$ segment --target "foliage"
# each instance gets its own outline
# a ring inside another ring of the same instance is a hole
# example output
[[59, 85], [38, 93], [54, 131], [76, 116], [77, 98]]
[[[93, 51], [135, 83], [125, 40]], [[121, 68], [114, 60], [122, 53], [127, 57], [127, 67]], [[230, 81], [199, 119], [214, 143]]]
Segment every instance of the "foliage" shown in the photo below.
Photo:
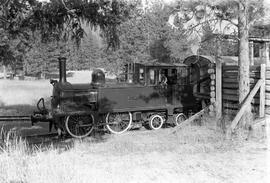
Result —
[[[223, 56], [238, 56], [238, 42], [236, 41], [229, 40], [224, 39], [223, 41], [222, 39], [220, 43], [221, 49], [220, 48], [221, 53], [219, 53]], [[201, 43], [198, 52], [201, 55], [217, 55], [217, 50], [216, 48], [217, 44], [215, 39], [212, 39]]]
[[97, 67], [99, 60], [101, 56], [101, 47], [99, 39], [101, 37], [94, 35], [94, 32], [90, 31], [85, 38], [81, 40], [81, 44], [79, 48], [75, 44], [69, 46], [70, 48], [68, 53], [68, 57], [69, 59], [67, 64], [67, 68], [73, 70], [89, 70], [94, 67]]
[[111, 48], [114, 49], [119, 47], [118, 26], [129, 17], [129, 12], [133, 7], [132, 3], [128, 3], [124, 1], [108, 0], [96, 1], [92, 0], [88, 1], [82, 0], [52, 0], [46, 3], [42, 3], [36, 0], [5, 0], [3, 3], [1, 0], [0, 9], [0, 40], [7, 39], [5, 42], [1, 41], [0, 52], [6, 54], [1, 54], [0, 62], [5, 65], [13, 64], [24, 59], [25, 52], [35, 44], [33, 39], [41, 40], [42, 43], [48, 43], [57, 41], [64, 45], [66, 44], [62, 43], [73, 39], [78, 46], [85, 35], [85, 27], [82, 27], [86, 24], [92, 28], [99, 29], [101, 32], [103, 37], [107, 44], [107, 49]]
[[[238, 5], [240, 2], [239, 0], [219, 1], [221, 0], [214, 1], [210, 1], [206, 0], [202, 1], [192, 0], [194, 1], [183, 2], [178, 10], [171, 14], [169, 21], [170, 25], [177, 30], [180, 27], [174, 22], [178, 20], [182, 20], [184, 25], [185, 31], [185, 35], [191, 38], [197, 37], [199, 41], [199, 45], [204, 52], [208, 54], [212, 54], [211, 50], [213, 51], [216, 46], [214, 41], [212, 39], [217, 37], [217, 33], [222, 36], [217, 38], [222, 40], [224, 39], [223, 35], [229, 34], [233, 36], [238, 37], [238, 18], [239, 12]], [[248, 23], [248, 27], [247, 27], [250, 31], [251, 35], [258, 35], [258, 29], [254, 29], [254, 25], [264, 14], [264, 8], [262, 0], [257, 1], [253, 0], [249, 0], [247, 9]], [[234, 43], [226, 41], [223, 41], [223, 54], [227, 54], [229, 51], [229, 55], [236, 55], [234, 51], [236, 47]], [[230, 50], [224, 50], [228, 45], [233, 45], [234, 49]]]
[[190, 52], [187, 39], [183, 36], [182, 32], [173, 30], [167, 25], [167, 20], [172, 10], [169, 6], [162, 4], [157, 3], [149, 9], [143, 11], [139, 8], [138, 8], [130, 13], [132, 18], [124, 23], [120, 26], [120, 43], [121, 41], [120, 49], [114, 52], [107, 52], [102, 59], [107, 61], [105, 62], [109, 64], [112, 61], [119, 62], [115, 66], [121, 65], [121, 63], [134, 62], [146, 62], [150, 60], [155, 59], [161, 62], [166, 62], [177, 61], [181, 60], [189, 54]]
[[99, 61], [101, 56], [101, 42], [95, 32], [86, 29], [86, 36], [82, 39], [79, 47], [72, 41], [63, 41], [42, 43], [39, 39], [33, 44], [33, 48], [27, 52], [26, 57], [24, 63], [24, 67], [26, 74], [39, 74], [45, 72], [57, 72], [58, 58], [60, 56], [65, 56], [67, 59], [67, 70], [88, 70], [99, 65]]
[[11, 46], [7, 43], [9, 42], [7, 35], [4, 33], [3, 28], [0, 33], [1, 34], [0, 47], [0, 63], [2, 63], [7, 64], [5, 63], [9, 62], [11, 63], [15, 58], [14, 59], [14, 54], [10, 47]]
[[[68, 58], [68, 69], [86, 69], [90, 67], [105, 67], [115, 71], [119, 68], [121, 64], [128, 62], [146, 62], [152, 59], [163, 62], [180, 61], [191, 53], [191, 49], [196, 48], [196, 42], [200, 47], [200, 53], [205, 54], [213, 54], [216, 46], [214, 39], [216, 31], [221, 31], [217, 26], [220, 22], [227, 22], [226, 26], [222, 26], [223, 30], [228, 30], [232, 34], [237, 33], [231, 29], [237, 25], [237, 6], [238, 1], [234, 0], [226, 1], [183, 1], [176, 11], [171, 7], [159, 1], [146, 8], [141, 8], [143, 2], [139, 1], [128, 2], [124, 1], [109, 0], [97, 1], [92, 0], [88, 1], [82, 0], [52, 0], [47, 3], [41, 3], [34, 0], [11, 0], [1, 5], [2, 10], [0, 16], [0, 22], [3, 32], [0, 31], [0, 36], [1, 40], [8, 38], [7, 42], [1, 41], [0, 47], [2, 63], [7, 64], [15, 63], [19, 60], [25, 60], [24, 66], [30, 72], [40, 72], [47, 68], [46, 64], [54, 60], [60, 54], [65, 54]], [[254, 4], [255, 1], [250, 1], [249, 16], [252, 25], [263, 13], [261, 3]], [[99, 33], [102, 40], [108, 44], [101, 49], [92, 36], [86, 37], [87, 27]], [[235, 43], [224, 41], [222, 50], [223, 54], [236, 55]], [[167, 21], [173, 11], [174, 20], [172, 23], [169, 18], [169, 23], [173, 24], [178, 29], [172, 29], [167, 25]], [[196, 39], [192, 38], [192, 33], [200, 32], [201, 39]], [[79, 43], [82, 47], [76, 47]]]
[[[203, 33], [202, 40], [199, 47], [198, 54], [205, 55], [216, 55], [218, 54], [217, 51], [216, 46], [217, 48], [217, 39], [215, 39], [217, 35], [213, 34], [212, 30], [207, 29]], [[224, 56], [238, 56], [238, 41], [229, 39], [226, 39], [226, 36], [219, 36], [220, 39], [218, 39], [220, 42], [219, 46], [221, 46], [220, 52], [219, 54], [223, 55]]]
[[1, 54], [0, 55], [0, 64], [9, 65], [14, 69], [17, 67], [21, 67], [23, 56], [29, 47], [29, 43], [31, 40], [28, 33], [22, 27], [24, 18], [26, 17], [29, 9], [29, 4], [31, 4], [31, 1], [23, 1], [16, 0], [12, 1], [5, 1], [0, 4], [0, 38], [1, 42], [0, 49]]
[[128, 14], [129, 10], [133, 6], [129, 6], [125, 1], [115, 1], [117, 0], [109, 1], [105, 0], [101, 1], [97, 1], [91, 0], [92, 1], [78, 0], [69, 0], [65, 1], [61, 0], [51, 0], [50, 2], [41, 4], [42, 3], [36, 3], [28, 17], [24, 21], [24, 27], [30, 28], [33, 31], [40, 31], [42, 41], [45, 42], [53, 40], [59, 41], [60, 39], [67, 40], [70, 38], [74, 39], [79, 44], [81, 39], [84, 35], [83, 23], [87, 22], [86, 23], [90, 26], [94, 28], [99, 28], [104, 31], [104, 35], [109, 47], [115, 48], [119, 45], [119, 41], [117, 33], [117, 26], [129, 16]]

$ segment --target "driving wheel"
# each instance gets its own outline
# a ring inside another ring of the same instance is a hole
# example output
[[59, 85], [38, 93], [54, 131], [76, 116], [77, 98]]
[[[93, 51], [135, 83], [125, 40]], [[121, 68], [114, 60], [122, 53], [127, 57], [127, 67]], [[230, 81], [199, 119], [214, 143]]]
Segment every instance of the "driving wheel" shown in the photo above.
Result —
[[182, 122], [186, 120], [187, 118], [183, 113], [179, 113], [175, 115], [175, 121], [174, 119], [175, 126], [179, 126]]
[[93, 131], [94, 125], [94, 119], [93, 115], [89, 114], [91, 115], [70, 115], [66, 117], [65, 124], [66, 129], [69, 134], [73, 137], [78, 138], [82, 138], [87, 136]]
[[153, 115], [152, 115], [149, 120], [149, 125], [150, 129], [157, 130], [161, 128], [164, 122], [164, 121], [163, 117], [157, 114]]
[[119, 134], [123, 133], [129, 129], [131, 125], [132, 121], [132, 114], [129, 112], [124, 112], [122, 113], [107, 113], [106, 118], [106, 126], [109, 131], [114, 134]]

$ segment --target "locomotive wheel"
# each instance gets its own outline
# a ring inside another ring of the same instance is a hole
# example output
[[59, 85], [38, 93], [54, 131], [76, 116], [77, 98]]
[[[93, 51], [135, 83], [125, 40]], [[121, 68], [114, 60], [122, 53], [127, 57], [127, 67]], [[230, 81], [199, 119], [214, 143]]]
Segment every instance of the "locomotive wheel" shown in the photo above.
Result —
[[157, 130], [161, 128], [164, 122], [164, 120], [162, 116], [156, 114], [154, 115], [153, 115], [150, 117], [149, 124], [150, 129], [155, 130]]
[[132, 120], [132, 114], [129, 112], [125, 112], [127, 113], [107, 113], [106, 118], [106, 126], [109, 131], [114, 134], [119, 134], [123, 133], [128, 130], [131, 126]]
[[186, 120], [188, 118], [182, 113], [177, 114], [175, 116], [175, 121], [174, 119], [175, 126], [179, 126], [182, 122]]
[[65, 122], [65, 126], [68, 133], [73, 137], [78, 138], [82, 138], [87, 136], [93, 131], [94, 125], [94, 119], [93, 115], [69, 115], [71, 116], [67, 116]]

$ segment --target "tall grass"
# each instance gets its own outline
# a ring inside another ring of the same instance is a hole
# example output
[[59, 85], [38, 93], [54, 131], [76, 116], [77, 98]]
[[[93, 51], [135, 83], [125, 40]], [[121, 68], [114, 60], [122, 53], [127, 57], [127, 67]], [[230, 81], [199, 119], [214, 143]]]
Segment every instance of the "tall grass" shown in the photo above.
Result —
[[[2, 183], [19, 182], [17, 183], [40, 182], [69, 182], [64, 179], [55, 179], [54, 172], [59, 173], [58, 167], [53, 162], [57, 159], [59, 154], [59, 150], [52, 144], [42, 147], [41, 145], [30, 145], [26, 140], [19, 136], [17, 134], [15, 131], [4, 132], [2, 128], [1, 132], [0, 145], [0, 182]], [[68, 168], [61, 167], [63, 172]]]
[[[238, 149], [244, 146], [242, 141], [226, 141], [224, 133], [212, 126], [210, 120], [201, 122], [200, 126], [193, 124], [172, 133], [173, 129], [169, 128], [155, 131], [138, 131], [128, 132], [122, 135], [106, 135], [97, 141], [93, 136], [82, 140], [68, 139], [57, 144], [51, 144], [44, 146], [31, 146], [27, 142], [12, 131], [5, 133], [1, 129], [0, 164], [0, 183], [18, 182], [23, 183], [43, 183], [90, 182], [179, 182], [225, 182], [221, 180], [231, 180], [228, 182], [240, 182], [239, 175], [246, 175], [245, 171], [251, 169], [248, 167], [242, 167], [243, 158], [237, 161], [239, 157], [247, 156], [245, 153], [239, 154]], [[205, 177], [195, 176], [200, 171]], [[229, 161], [229, 167], [224, 165]], [[258, 174], [262, 174], [261, 169]], [[252, 157], [256, 156], [252, 153]], [[252, 162], [257, 166], [257, 163]]]
[[26, 164], [28, 157], [29, 147], [26, 141], [25, 141], [20, 137], [17, 136], [16, 132], [12, 131], [6, 132], [4, 132], [2, 128], [1, 132], [0, 145], [0, 182], [4, 182], [2, 183], [9, 182], [26, 182], [27, 179], [25, 174], [24, 173], [27, 168], [27, 162]]
[[7, 154], [15, 152], [19, 154], [24, 154], [29, 151], [29, 147], [26, 141], [21, 138], [23, 137], [18, 136], [16, 132], [11, 130], [7, 132], [4, 132], [3, 128], [2, 128], [0, 133], [2, 142], [0, 143], [0, 147], [3, 152]]

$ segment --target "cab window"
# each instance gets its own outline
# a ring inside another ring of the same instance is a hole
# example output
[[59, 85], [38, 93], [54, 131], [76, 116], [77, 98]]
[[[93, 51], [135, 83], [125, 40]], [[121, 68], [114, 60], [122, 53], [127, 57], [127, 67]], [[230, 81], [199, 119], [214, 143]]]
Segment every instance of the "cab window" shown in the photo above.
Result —
[[178, 79], [178, 84], [183, 85], [189, 84], [188, 83], [188, 78], [189, 80], [188, 75], [188, 68], [186, 67], [182, 67], [180, 68], [179, 69], [178, 73], [178, 77], [177, 81]]
[[156, 82], [156, 78], [155, 75], [156, 77], [155, 70], [154, 69], [150, 69], [149, 72], [149, 84], [153, 85], [156, 84], [155, 80]]
[[176, 69], [172, 69], [171, 72], [171, 74], [169, 78], [169, 83], [172, 84], [177, 84], [177, 70]]
[[144, 70], [145, 69], [141, 68], [139, 70], [139, 82], [142, 83], [144, 82]]

